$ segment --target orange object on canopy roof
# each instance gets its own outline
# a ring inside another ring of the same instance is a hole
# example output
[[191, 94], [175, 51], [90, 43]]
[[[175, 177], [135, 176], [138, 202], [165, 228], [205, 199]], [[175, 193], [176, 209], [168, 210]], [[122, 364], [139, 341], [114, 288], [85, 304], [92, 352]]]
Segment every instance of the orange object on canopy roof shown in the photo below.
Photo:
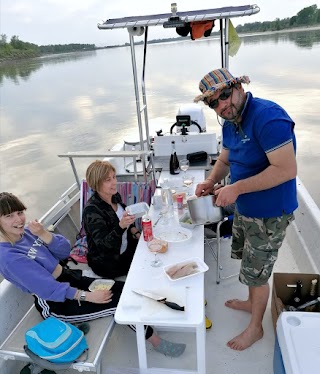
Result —
[[205, 37], [210, 36], [212, 29], [214, 26], [214, 20], [212, 21], [206, 21], [190, 22], [191, 30], [191, 39], [194, 40], [202, 37], [205, 36]]

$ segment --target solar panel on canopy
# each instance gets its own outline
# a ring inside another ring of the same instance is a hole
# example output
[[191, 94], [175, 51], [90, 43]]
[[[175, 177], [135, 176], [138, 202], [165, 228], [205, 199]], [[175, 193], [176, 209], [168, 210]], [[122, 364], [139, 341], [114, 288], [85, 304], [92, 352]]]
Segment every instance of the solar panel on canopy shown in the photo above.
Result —
[[[242, 5], [244, 6], [230, 7], [225, 7], [213, 9], [198, 10], [181, 12], [177, 12], [177, 16], [183, 21], [187, 22], [191, 22], [208, 20], [246, 16], [258, 13], [260, 9], [257, 5]], [[106, 29], [123, 28], [135, 26], [160, 26], [169, 19], [173, 15], [170, 13], [163, 13], [165, 14], [146, 15], [125, 17], [121, 18], [109, 19], [103, 23], [98, 25], [98, 29]]]

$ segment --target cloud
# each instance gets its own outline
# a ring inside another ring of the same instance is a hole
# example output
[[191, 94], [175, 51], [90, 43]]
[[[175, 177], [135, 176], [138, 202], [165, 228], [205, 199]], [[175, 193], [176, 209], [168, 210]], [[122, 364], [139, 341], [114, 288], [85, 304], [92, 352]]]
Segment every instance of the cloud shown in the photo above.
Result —
[[[10, 39], [13, 35], [18, 35], [21, 40], [35, 43], [39, 45], [46, 44], [91, 43], [101, 46], [126, 43], [129, 39], [126, 30], [104, 31], [97, 30], [97, 23], [110, 18], [115, 18], [135, 15], [165, 13], [170, 13], [170, 2], [143, 0], [132, 1], [128, 0], [107, 1], [97, 0], [19, 0], [1, 0], [1, 33], [7, 34]], [[284, 0], [280, 2], [276, 0], [262, 0], [257, 2], [260, 7], [260, 13], [251, 17], [240, 17], [233, 20], [234, 26], [245, 23], [272, 20], [279, 18], [291, 17], [303, 8], [315, 4], [320, 8], [320, 0]], [[224, 0], [215, 0], [214, 5], [211, 0], [198, 0], [195, 4], [194, 0], [184, 0], [178, 3], [178, 11], [205, 9], [224, 7], [228, 5]], [[167, 37], [169, 33], [160, 27], [153, 28], [150, 37], [156, 38]], [[244, 4], [244, 0], [233, 0], [230, 5], [235, 6]], [[170, 35], [176, 36], [173, 29]]]

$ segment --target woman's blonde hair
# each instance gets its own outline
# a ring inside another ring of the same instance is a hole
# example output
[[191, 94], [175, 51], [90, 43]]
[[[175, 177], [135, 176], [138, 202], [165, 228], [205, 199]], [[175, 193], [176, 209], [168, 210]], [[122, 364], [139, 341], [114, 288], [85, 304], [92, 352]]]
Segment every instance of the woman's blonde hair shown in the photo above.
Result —
[[108, 177], [111, 171], [115, 173], [116, 171], [114, 167], [110, 162], [106, 161], [96, 160], [90, 164], [86, 171], [86, 180], [90, 188], [94, 190], [94, 191], [98, 191], [99, 190], [101, 185]]
[[[2, 192], [1, 194], [0, 192], [0, 217], [3, 216], [16, 212], [24, 211], [27, 209], [25, 205], [21, 202], [21, 200], [11, 193], [6, 192]], [[0, 226], [0, 232], [8, 241], [12, 243], [12, 242], [8, 235], [5, 231], [1, 226], [1, 223]]]

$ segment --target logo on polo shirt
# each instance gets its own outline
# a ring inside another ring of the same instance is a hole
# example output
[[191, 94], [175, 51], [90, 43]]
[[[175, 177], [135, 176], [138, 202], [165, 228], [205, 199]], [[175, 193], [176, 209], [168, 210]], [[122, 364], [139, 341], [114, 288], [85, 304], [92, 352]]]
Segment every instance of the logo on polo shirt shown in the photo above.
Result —
[[245, 135], [245, 137], [242, 139], [241, 140], [242, 143], [245, 143], [251, 140], [251, 139], [247, 137], [247, 135]]

